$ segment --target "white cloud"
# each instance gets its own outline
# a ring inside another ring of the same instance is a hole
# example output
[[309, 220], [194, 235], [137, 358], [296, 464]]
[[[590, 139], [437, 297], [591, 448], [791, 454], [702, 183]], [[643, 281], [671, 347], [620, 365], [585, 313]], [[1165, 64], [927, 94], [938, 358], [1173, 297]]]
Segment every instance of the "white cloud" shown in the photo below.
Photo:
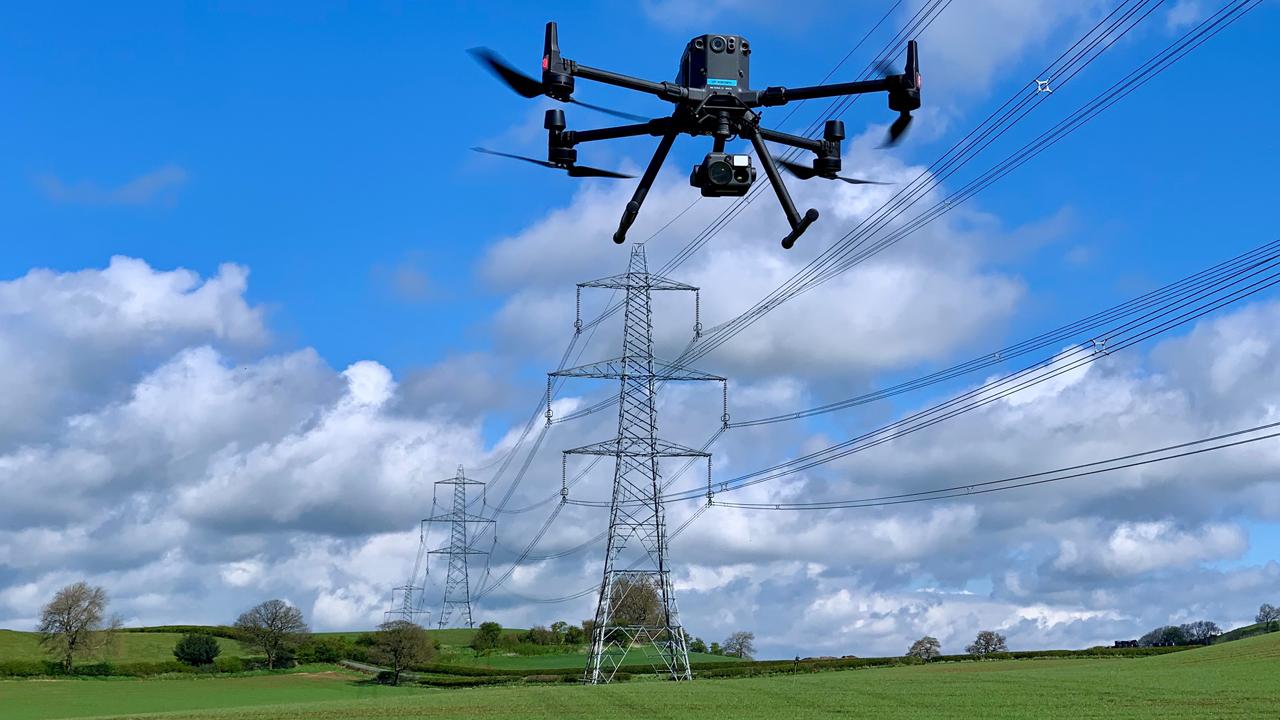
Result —
[[57, 203], [96, 206], [139, 206], [161, 203], [170, 204], [175, 201], [177, 192], [188, 180], [188, 172], [180, 166], [168, 164], [112, 187], [104, 187], [92, 181], [69, 183], [50, 173], [37, 177], [37, 184], [47, 198]]

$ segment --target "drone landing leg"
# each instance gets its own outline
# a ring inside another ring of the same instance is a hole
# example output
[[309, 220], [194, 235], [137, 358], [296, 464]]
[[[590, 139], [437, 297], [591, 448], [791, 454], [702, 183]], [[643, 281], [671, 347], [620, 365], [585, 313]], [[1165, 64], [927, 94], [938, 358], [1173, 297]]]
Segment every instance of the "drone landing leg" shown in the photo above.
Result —
[[678, 133], [673, 129], [669, 129], [662, 137], [657, 148], [621, 218], [617, 232], [612, 236], [615, 243], [621, 244], [625, 241], [627, 232], [635, 220], [651, 186], [655, 179], [671, 148]]
[[818, 219], [819, 215], [816, 209], [810, 208], [802, 217], [798, 212], [757, 127], [748, 123], [740, 130], [740, 135], [744, 135], [750, 140], [785, 213], [793, 231], [782, 239], [782, 247], [790, 250], [798, 237], [804, 233], [812, 223]]

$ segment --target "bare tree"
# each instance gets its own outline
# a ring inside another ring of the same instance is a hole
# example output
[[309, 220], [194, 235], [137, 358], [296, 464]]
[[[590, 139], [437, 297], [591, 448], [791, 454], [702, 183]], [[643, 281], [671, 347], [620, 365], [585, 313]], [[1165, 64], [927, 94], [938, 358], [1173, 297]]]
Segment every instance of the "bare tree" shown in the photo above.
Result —
[[978, 633], [974, 643], [965, 648], [967, 653], [980, 657], [995, 653], [1008, 651], [1006, 642], [1006, 638], [1002, 635], [993, 631], [984, 630]]
[[745, 659], [751, 659], [755, 652], [754, 643], [754, 633], [745, 631], [738, 631], [731, 634], [723, 643], [723, 651], [725, 655], [737, 657]]
[[906, 656], [920, 659], [927, 662], [940, 656], [941, 652], [940, 642], [935, 638], [931, 636], [925, 636], [911, 644]]
[[260, 604], [240, 615], [235, 624], [241, 636], [240, 640], [243, 645], [262, 652], [266, 656], [268, 668], [273, 669], [309, 632], [301, 611], [282, 600], [274, 599]]
[[382, 623], [375, 635], [373, 654], [375, 660], [390, 667], [392, 674], [392, 684], [397, 685], [403, 670], [411, 665], [429, 660], [433, 657], [435, 649], [434, 644], [421, 626], [406, 620], [395, 620]]
[[1277, 608], [1267, 603], [1263, 603], [1260, 607], [1254, 622], [1261, 623], [1275, 623], [1280, 621], [1280, 608]]
[[38, 629], [41, 645], [49, 652], [59, 657], [64, 670], [70, 674], [75, 658], [90, 656], [109, 648], [120, 625], [119, 618], [105, 619], [107, 597], [104, 589], [81, 581], [63, 588], [57, 592], [52, 600], [42, 608], [41, 619]]
[[1208, 644], [1213, 638], [1221, 633], [1221, 629], [1214, 622], [1202, 620], [1182, 625], [1180, 627], [1187, 643], [1196, 644]]

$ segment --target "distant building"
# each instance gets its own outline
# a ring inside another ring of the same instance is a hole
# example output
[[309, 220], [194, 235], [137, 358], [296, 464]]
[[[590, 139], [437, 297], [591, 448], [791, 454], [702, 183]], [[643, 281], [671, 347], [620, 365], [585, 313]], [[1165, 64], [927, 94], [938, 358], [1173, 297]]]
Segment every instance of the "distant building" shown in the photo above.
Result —
[[1114, 642], [1113, 648], [1136, 648], [1140, 646], [1137, 640], [1118, 640]]

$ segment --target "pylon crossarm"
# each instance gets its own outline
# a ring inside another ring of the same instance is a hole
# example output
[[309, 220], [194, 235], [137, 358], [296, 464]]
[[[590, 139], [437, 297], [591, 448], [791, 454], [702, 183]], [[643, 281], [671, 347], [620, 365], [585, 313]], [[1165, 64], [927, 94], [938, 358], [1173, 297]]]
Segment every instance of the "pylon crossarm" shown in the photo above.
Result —
[[642, 438], [626, 438], [603, 441], [563, 451], [567, 454], [636, 457], [710, 457], [709, 453], [668, 441], [657, 439], [652, 441]]
[[698, 287], [679, 282], [656, 274], [642, 273], [633, 274], [627, 273], [576, 284], [578, 288], [596, 288], [625, 290], [632, 289], [654, 291], [698, 291]]
[[615, 358], [608, 360], [590, 363], [549, 373], [549, 377], [569, 377], [599, 379], [633, 379], [665, 381], [725, 381], [725, 378], [696, 370], [677, 364], [656, 360], [640, 363], [628, 358]]

